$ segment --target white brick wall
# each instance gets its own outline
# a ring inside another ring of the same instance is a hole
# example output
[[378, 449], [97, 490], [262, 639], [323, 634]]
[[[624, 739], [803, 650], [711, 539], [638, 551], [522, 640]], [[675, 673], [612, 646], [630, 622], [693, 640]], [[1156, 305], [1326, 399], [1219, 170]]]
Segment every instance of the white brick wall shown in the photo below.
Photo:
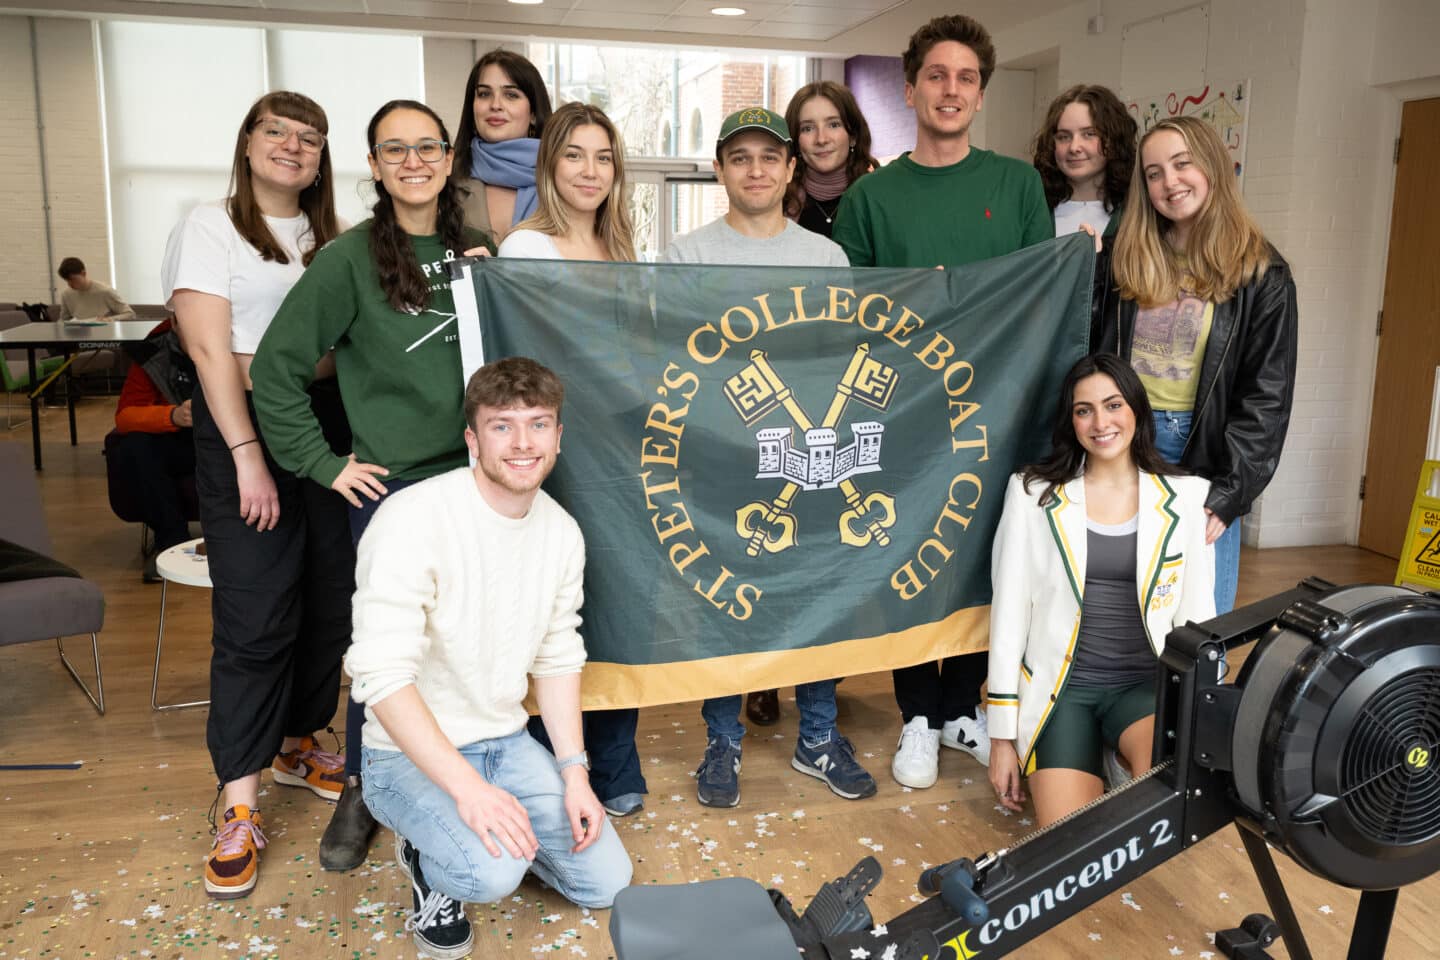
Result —
[[62, 257], [73, 255], [85, 260], [90, 276], [108, 283], [110, 270], [98, 88], [90, 22], [76, 19], [36, 18], [36, 37], [40, 59], [40, 89], [45, 125], [45, 148], [54, 262], [47, 261], [32, 53], [28, 18], [0, 16], [0, 126], [8, 135], [0, 139], [0, 164], [8, 175], [0, 179], [0, 210], [4, 210], [4, 257], [0, 259], [0, 300], [49, 301], [53, 273]]
[[[1440, 74], [1440, 50], [1415, 39], [1426, 23], [1440, 26], [1440, 14], [1431, 0], [1384, 0], [1372, 5], [1335, 0], [1211, 0], [1205, 78], [1216, 83], [1249, 78], [1252, 94], [1244, 189], [1247, 205], [1295, 272], [1300, 310], [1299, 367], [1292, 421], [1279, 471], [1245, 525], [1245, 541], [1264, 547], [1355, 541], [1359, 513], [1358, 484], [1366, 453], [1375, 348], [1374, 319], [1380, 303], [1393, 175], [1390, 144], [1398, 131], [1400, 95], [1415, 95], [1415, 81]], [[995, 35], [1002, 62], [1060, 48], [1058, 87], [1077, 82], [1120, 83], [1123, 27], [1185, 5], [1141, 0], [1114, 0], [1106, 5], [1106, 33], [1087, 36], [1083, 26], [1094, 5], [1087, 0]]]

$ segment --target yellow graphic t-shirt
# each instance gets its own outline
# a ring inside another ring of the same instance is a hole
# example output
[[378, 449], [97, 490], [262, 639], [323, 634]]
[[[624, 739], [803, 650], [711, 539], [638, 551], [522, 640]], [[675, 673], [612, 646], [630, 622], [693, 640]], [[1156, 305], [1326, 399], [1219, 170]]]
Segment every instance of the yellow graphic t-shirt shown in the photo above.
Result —
[[1179, 297], [1173, 302], [1154, 307], [1137, 309], [1131, 352], [1132, 365], [1144, 384], [1153, 409], [1169, 411], [1190, 411], [1194, 407], [1200, 371], [1213, 319], [1214, 304], [1200, 299], [1182, 288]]

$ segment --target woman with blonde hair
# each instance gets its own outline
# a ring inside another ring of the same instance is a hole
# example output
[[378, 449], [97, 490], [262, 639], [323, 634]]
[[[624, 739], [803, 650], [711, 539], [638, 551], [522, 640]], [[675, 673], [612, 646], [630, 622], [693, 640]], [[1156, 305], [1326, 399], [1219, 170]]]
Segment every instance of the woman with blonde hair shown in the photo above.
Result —
[[[516, 226], [499, 247], [500, 258], [626, 262], [635, 260], [632, 224], [625, 198], [624, 149], [621, 134], [601, 109], [573, 101], [558, 108], [547, 122], [539, 144], [536, 169], [537, 207], [533, 215]], [[647, 788], [635, 744], [638, 710], [631, 709], [589, 711], [584, 714], [584, 739], [589, 757], [591, 787], [611, 816], [621, 817], [640, 811]], [[530, 734], [549, 749], [551, 743], [538, 716], [530, 721]]]
[[499, 256], [521, 258], [634, 261], [633, 227], [625, 200], [623, 143], [619, 132], [602, 109], [574, 101], [563, 105], [551, 115], [540, 141], [537, 157], [537, 208], [531, 216], [519, 223], [500, 246]]
[[1131, 362], [1146, 388], [1154, 414], [1158, 449], [1168, 460], [1212, 482], [1206, 501], [1207, 540], [1216, 546], [1215, 601], [1220, 614], [1232, 609], [1238, 580], [1240, 520], [1274, 475], [1286, 435], [1294, 389], [1298, 332], [1296, 289], [1287, 264], [1265, 237], [1244, 206], [1227, 149], [1212, 126], [1193, 116], [1162, 120], [1143, 136], [1121, 226], [1106, 256], [1109, 282], [1097, 285], [1095, 349], [1114, 352]]

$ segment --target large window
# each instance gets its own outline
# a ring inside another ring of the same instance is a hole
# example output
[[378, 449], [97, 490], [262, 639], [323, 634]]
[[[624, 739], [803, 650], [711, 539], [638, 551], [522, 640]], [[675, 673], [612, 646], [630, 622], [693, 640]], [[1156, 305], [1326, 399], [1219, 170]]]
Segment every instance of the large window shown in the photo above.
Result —
[[351, 223], [366, 217], [373, 197], [361, 184], [367, 178], [365, 126], [372, 112], [386, 100], [399, 97], [422, 99], [420, 40], [416, 36], [336, 33], [179, 24], [103, 21], [100, 31], [117, 288], [132, 302], [159, 302], [161, 294], [159, 271], [168, 232], [187, 210], [199, 203], [226, 196], [238, 126], [252, 102], [268, 89], [291, 89], [314, 98], [327, 112], [337, 210]]
[[580, 100], [603, 108], [623, 133], [632, 188], [631, 201], [639, 253], [650, 258], [658, 254], [667, 237], [694, 229], [724, 213], [726, 206], [723, 189], [673, 182], [676, 170], [708, 171], [714, 155], [714, 139], [726, 114], [760, 104], [782, 114], [794, 92], [808, 81], [809, 64], [805, 57], [677, 48], [654, 49], [536, 42], [528, 44], [525, 53], [539, 69], [557, 103]]

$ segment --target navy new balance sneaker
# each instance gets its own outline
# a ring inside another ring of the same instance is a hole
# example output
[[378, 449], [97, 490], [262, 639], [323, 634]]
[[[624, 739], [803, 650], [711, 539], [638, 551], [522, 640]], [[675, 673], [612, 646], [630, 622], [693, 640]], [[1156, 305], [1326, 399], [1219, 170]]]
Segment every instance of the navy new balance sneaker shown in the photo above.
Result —
[[791, 766], [801, 772], [825, 781], [832, 792], [845, 799], [858, 799], [875, 795], [877, 788], [874, 779], [855, 759], [851, 743], [837, 732], [832, 732], [825, 741], [811, 744], [802, 737], [797, 743]]
[[714, 807], [735, 807], [739, 801], [739, 786], [738, 779], [741, 768], [741, 749], [725, 737], [717, 737], [709, 741], [703, 760], [696, 773], [698, 801], [703, 805]]

